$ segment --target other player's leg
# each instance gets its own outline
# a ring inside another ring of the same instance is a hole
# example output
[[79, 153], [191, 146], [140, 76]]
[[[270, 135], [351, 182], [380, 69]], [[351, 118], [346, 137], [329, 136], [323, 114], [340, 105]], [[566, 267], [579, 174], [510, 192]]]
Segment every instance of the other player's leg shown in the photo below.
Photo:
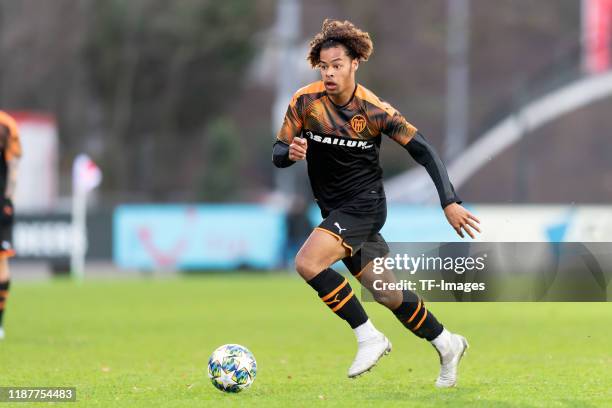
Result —
[[334, 263], [350, 254], [350, 247], [343, 243], [341, 238], [321, 228], [317, 228], [311, 234], [298, 253], [295, 262], [297, 271], [318, 294], [321, 299], [331, 310], [348, 323], [355, 333], [358, 344], [358, 349], [355, 359], [348, 372], [349, 377], [355, 377], [371, 369], [383, 355], [391, 351], [391, 345], [388, 339], [374, 327], [346, 278], [341, 275], [330, 267]]
[[14, 255], [14, 251], [12, 247], [12, 217], [9, 217], [8, 220], [4, 219], [0, 222], [0, 340], [4, 339], [5, 335], [3, 323], [4, 312], [9, 292], [10, 282], [10, 276], [9, 272], [8, 259]]
[[5, 335], [3, 325], [3, 317], [10, 286], [10, 278], [8, 266], [8, 261], [7, 256], [0, 252], [0, 340], [4, 339]]

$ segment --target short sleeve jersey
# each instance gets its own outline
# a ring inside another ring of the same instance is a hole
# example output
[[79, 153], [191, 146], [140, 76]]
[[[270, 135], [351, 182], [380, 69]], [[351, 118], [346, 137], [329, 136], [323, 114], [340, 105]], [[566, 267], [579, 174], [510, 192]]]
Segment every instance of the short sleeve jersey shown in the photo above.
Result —
[[416, 133], [417, 129], [411, 124], [393, 107], [379, 98], [372, 92], [358, 84], [351, 99], [343, 106], [335, 105], [328, 96], [322, 81], [317, 81], [297, 91], [290, 102], [282, 126], [277, 135], [277, 139], [287, 144], [291, 143], [295, 137], [305, 137], [308, 143], [307, 156], [307, 165], [310, 182], [316, 200], [322, 210], [330, 211], [345, 204], [354, 198], [366, 192], [375, 192], [384, 196], [382, 184], [382, 170], [379, 163], [379, 156], [382, 133], [404, 146]]

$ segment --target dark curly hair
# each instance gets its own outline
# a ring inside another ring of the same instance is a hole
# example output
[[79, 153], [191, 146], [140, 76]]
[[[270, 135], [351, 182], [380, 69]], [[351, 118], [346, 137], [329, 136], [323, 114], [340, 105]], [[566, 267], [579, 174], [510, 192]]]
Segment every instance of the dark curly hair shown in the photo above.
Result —
[[367, 61], [373, 50], [373, 44], [368, 33], [361, 30], [348, 21], [342, 21], [330, 19], [325, 19], [322, 26], [322, 30], [311, 40], [309, 53], [307, 59], [314, 69], [320, 64], [320, 50], [342, 45], [346, 48], [348, 55], [351, 59], [358, 59], [361, 61]]

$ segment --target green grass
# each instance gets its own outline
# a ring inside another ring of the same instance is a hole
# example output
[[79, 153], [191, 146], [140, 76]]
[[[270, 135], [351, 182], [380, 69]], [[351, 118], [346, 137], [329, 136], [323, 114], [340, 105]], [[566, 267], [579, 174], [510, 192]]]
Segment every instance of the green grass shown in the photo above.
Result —
[[[471, 347], [461, 366], [458, 388], [438, 391], [433, 385], [438, 369], [438, 356], [429, 344], [406, 331], [385, 308], [369, 303], [365, 306], [376, 325], [393, 341], [394, 349], [371, 373], [354, 381], [345, 377], [355, 351], [355, 341], [349, 327], [326, 309], [307, 285], [291, 275], [214, 275], [163, 280], [88, 281], [81, 285], [65, 281], [14, 284], [8, 304], [5, 326], [8, 338], [0, 344], [0, 386], [77, 386], [78, 403], [69, 406], [133, 407], [240, 406], [352, 406], [589, 407], [612, 406], [612, 303], [429, 303], [429, 308], [450, 329], [468, 337]], [[258, 359], [259, 373], [252, 387], [241, 394], [222, 394], [210, 384], [205, 372], [208, 355], [223, 343], [240, 343], [250, 348]]]

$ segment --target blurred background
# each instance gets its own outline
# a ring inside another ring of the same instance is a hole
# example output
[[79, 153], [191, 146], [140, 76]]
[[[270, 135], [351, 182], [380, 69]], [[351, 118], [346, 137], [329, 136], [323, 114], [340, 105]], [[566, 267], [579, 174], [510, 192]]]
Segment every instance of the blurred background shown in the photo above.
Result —
[[[451, 178], [464, 202], [481, 218], [484, 241], [608, 241], [612, 238], [612, 71], [612, 0], [442, 0], [418, 1], [230, 0], [226, 1], [98, 0], [1, 0], [0, 11], [0, 108], [14, 115], [20, 126], [24, 152], [16, 200], [15, 277], [35, 277], [84, 268], [74, 259], [85, 253], [88, 261], [87, 275], [122, 274], [129, 271], [274, 270], [290, 269], [293, 255], [320, 217], [312, 201], [303, 163], [287, 169], [275, 169], [271, 162], [271, 146], [293, 91], [318, 78], [305, 59], [310, 38], [319, 31], [324, 18], [348, 19], [372, 35], [375, 53], [359, 69], [357, 81], [391, 103], [432, 141], [446, 161]], [[452, 241], [457, 239], [439, 207], [431, 181], [402, 148], [385, 139], [381, 155], [390, 208], [383, 235], [390, 241]], [[72, 193], [82, 171], [74, 165], [76, 156], [86, 153], [103, 177], [87, 189], [87, 216]], [[77, 221], [84, 216], [86, 229]]]

